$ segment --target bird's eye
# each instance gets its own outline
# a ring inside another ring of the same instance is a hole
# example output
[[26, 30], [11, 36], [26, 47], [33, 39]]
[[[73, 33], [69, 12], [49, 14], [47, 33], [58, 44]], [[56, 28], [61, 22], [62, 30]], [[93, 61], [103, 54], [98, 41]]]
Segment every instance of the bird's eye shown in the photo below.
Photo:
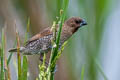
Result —
[[80, 24], [82, 22], [79, 20], [74, 21], [77, 23], [75, 24]]

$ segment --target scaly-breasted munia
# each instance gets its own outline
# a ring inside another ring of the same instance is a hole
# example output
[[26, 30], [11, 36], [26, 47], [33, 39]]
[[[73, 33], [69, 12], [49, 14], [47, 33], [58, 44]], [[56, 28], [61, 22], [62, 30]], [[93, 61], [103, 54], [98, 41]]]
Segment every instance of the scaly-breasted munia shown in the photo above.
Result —
[[[25, 55], [36, 54], [40, 54], [45, 52], [49, 52], [47, 51], [51, 50], [52, 47], [51, 40], [53, 36], [53, 32], [50, 27], [49, 27], [45, 29], [41, 32], [37, 34], [27, 41], [26, 45], [24, 47], [20, 47], [20, 52], [24, 53]], [[60, 44], [62, 44], [67, 40], [81, 27], [85, 25], [87, 25], [87, 23], [82, 19], [78, 17], [74, 17], [70, 18], [64, 22], [62, 29], [60, 41]], [[8, 51], [10, 52], [17, 52], [17, 49], [12, 49], [10, 50]]]

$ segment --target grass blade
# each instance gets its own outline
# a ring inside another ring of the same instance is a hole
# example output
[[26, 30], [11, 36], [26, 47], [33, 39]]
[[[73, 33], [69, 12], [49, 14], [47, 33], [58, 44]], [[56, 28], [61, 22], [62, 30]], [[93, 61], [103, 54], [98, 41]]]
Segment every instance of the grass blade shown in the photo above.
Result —
[[84, 80], [84, 64], [82, 67], [81, 76], [81, 80]]
[[97, 68], [100, 72], [104, 79], [104, 80], [108, 80], [108, 79], [101, 67], [101, 66], [97, 60], [97, 59], [94, 58], [94, 60], [96, 64]]
[[[7, 60], [7, 66], [8, 66], [12, 57], [13, 53], [11, 52]], [[17, 41], [16, 39], [13, 47], [14, 48], [15, 48]]]
[[[23, 56], [23, 60], [22, 73], [22, 78], [23, 80], [27, 80], [27, 76], [28, 68], [28, 63], [27, 58], [24, 54]], [[27, 29], [26, 30], [24, 43], [25, 44], [26, 40], [27, 42], [29, 29], [30, 23], [30, 19], [28, 17]]]
[[1, 56], [0, 54], [1, 58], [1, 74], [0, 79], [3, 80], [5, 79], [4, 66], [4, 52], [5, 40], [4, 33], [4, 29], [2, 29], [2, 40], [1, 44], [2, 42], [1, 51]]
[[25, 56], [23, 56], [23, 60], [22, 73], [22, 80], [27, 80], [27, 76], [28, 68], [28, 64], [27, 57]]

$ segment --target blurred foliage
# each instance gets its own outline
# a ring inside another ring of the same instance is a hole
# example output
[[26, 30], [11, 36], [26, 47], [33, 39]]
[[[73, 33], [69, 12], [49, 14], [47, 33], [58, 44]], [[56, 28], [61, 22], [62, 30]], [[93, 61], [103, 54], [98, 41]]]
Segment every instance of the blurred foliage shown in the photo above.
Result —
[[[104, 73], [104, 71], [102, 71], [102, 66], [100, 66], [100, 62], [99, 58], [100, 54], [100, 50], [101, 42], [103, 34], [105, 27], [104, 27], [106, 20], [109, 15], [111, 6], [110, 7], [111, 1], [112, 0], [70, 0], [68, 7], [66, 18], [68, 18], [74, 16], [79, 16], [83, 18], [88, 22], [88, 26], [86, 26], [80, 29], [76, 34], [72, 36], [68, 42], [68, 43], [63, 55], [64, 57], [64, 63], [62, 63], [62, 60], [60, 60], [63, 65], [61, 67], [58, 71], [59, 72], [56, 76], [56, 79], [59, 80], [98, 80], [99, 76], [98, 73], [101, 72], [100, 76], [101, 75], [103, 75], [104, 79], [106, 80]], [[59, 12], [62, 7], [62, 1], [64, 0], [9, 0], [11, 1], [7, 0], [2, 2], [4, 2], [4, 4], [6, 4], [9, 2], [13, 3], [12, 4], [7, 6], [9, 7], [8, 10], [9, 10], [8, 13], [9, 14], [12, 12], [14, 12], [13, 16], [15, 17], [14, 14], [19, 14], [20, 20], [23, 24], [24, 25], [26, 25], [28, 17], [30, 17], [31, 22], [30, 29], [31, 30], [30, 33], [37, 33], [44, 23], [46, 25], [44, 26], [49, 25], [48, 22], [51, 24], [60, 14]], [[7, 20], [6, 16], [9, 16], [4, 13], [5, 12], [3, 11], [6, 10], [6, 5], [4, 7], [5, 9], [1, 9], [1, 6], [0, 9], [0, 15], [2, 14], [3, 16], [1, 17], [6, 18], [3, 20]], [[0, 55], [1, 60], [1, 73], [3, 74], [4, 71], [2, 71], [3, 69], [3, 52], [0, 52], [1, 56]], [[27, 66], [27, 58], [24, 56], [23, 64], [22, 67]], [[25, 75], [27, 76], [26, 70], [29, 68], [25, 67]], [[11, 6], [15, 9], [13, 11], [10, 6]], [[36, 65], [35, 71], [36, 73], [37, 69], [37, 67]], [[14, 76], [11, 71], [11, 75], [12, 77]], [[62, 67], [66, 67], [64, 71]], [[26, 28], [22, 26], [24, 30]], [[10, 27], [13, 29], [13, 26]], [[10, 61], [9, 59], [8, 57], [8, 61]], [[2, 43], [1, 47], [3, 45]], [[0, 50], [3, 51], [3, 49]], [[34, 68], [30, 69], [33, 70], [33, 69]], [[13, 14], [9, 15], [10, 16]], [[27, 40], [26, 38], [25, 41]], [[35, 62], [30, 62], [33, 63]], [[60, 76], [61, 78], [58, 77]], [[81, 78], [80, 76], [81, 74]]]

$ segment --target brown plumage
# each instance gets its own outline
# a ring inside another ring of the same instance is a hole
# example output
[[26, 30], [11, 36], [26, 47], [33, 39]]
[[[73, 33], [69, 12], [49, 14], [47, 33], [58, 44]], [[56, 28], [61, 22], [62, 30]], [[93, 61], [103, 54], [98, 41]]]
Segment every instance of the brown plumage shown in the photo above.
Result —
[[[20, 47], [20, 52], [21, 52], [27, 55], [34, 54], [40, 54], [48, 51], [52, 48], [51, 41], [51, 40], [53, 36], [53, 32], [52, 32], [50, 27], [49, 27], [45, 29], [41, 32], [37, 34], [27, 41], [25, 46], [24, 47]], [[65, 21], [62, 29], [60, 41], [60, 45], [62, 44], [67, 40], [81, 27], [85, 25], [87, 25], [87, 23], [82, 19], [78, 17], [72, 17]], [[17, 49], [12, 49], [10, 50], [8, 51], [10, 52], [17, 52]]]

